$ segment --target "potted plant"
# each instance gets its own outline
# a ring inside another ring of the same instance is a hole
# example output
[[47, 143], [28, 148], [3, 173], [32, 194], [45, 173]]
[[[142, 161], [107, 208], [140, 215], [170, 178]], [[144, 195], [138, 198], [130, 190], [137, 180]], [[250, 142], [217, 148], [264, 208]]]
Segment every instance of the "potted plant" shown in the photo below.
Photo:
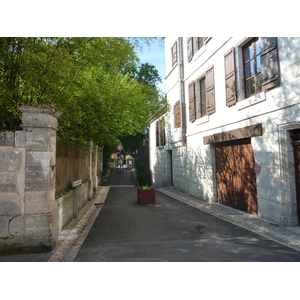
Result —
[[116, 164], [118, 157], [116, 153], [112, 153], [110, 156], [109, 163], [109, 169], [114, 170], [116, 168]]
[[148, 204], [155, 203], [155, 189], [151, 186], [145, 185], [141, 187], [138, 187], [137, 191], [138, 203], [141, 204]]

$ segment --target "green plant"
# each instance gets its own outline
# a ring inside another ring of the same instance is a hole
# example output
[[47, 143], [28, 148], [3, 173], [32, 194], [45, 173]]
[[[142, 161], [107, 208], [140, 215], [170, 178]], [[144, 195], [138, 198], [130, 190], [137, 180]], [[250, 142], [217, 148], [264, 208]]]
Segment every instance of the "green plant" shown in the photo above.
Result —
[[118, 159], [118, 157], [116, 153], [112, 153], [110, 156], [111, 159]]
[[153, 189], [153, 187], [148, 185], [143, 185], [142, 188], [142, 190], [148, 190]]

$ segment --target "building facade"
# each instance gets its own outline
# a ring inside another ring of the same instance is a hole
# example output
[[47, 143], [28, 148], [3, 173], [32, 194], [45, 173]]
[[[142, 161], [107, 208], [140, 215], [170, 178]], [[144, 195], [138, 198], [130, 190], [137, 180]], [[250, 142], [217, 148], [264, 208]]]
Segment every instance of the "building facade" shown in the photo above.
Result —
[[300, 38], [278, 37], [236, 37], [232, 38], [188, 37], [165, 37], [167, 98], [170, 108], [168, 112], [150, 123], [150, 165], [154, 187], [171, 186], [201, 200], [223, 204], [256, 215], [260, 218], [284, 226], [298, 226], [300, 217], [300, 183], [299, 179], [300, 167]]

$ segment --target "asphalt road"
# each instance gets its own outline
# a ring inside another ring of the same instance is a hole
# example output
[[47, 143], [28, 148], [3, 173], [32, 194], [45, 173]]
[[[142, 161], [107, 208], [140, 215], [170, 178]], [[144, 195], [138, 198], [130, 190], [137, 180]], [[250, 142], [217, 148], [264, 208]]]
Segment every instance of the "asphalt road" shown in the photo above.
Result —
[[137, 203], [136, 188], [130, 187], [111, 187], [105, 204], [92, 227], [74, 262], [296, 262], [300, 262], [300, 253], [273, 241], [267, 239], [240, 227], [206, 213], [198, 209], [157, 191], [155, 204], [142, 205]]

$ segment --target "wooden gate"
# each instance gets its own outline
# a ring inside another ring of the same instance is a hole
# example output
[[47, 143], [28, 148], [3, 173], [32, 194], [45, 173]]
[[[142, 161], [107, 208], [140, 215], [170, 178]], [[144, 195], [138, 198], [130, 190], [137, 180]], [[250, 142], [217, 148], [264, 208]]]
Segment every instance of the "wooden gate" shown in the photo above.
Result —
[[217, 184], [218, 202], [225, 205], [253, 214], [258, 214], [257, 198], [256, 177], [254, 170], [254, 156], [250, 138], [244, 139], [220, 143], [216, 144], [216, 174]]

